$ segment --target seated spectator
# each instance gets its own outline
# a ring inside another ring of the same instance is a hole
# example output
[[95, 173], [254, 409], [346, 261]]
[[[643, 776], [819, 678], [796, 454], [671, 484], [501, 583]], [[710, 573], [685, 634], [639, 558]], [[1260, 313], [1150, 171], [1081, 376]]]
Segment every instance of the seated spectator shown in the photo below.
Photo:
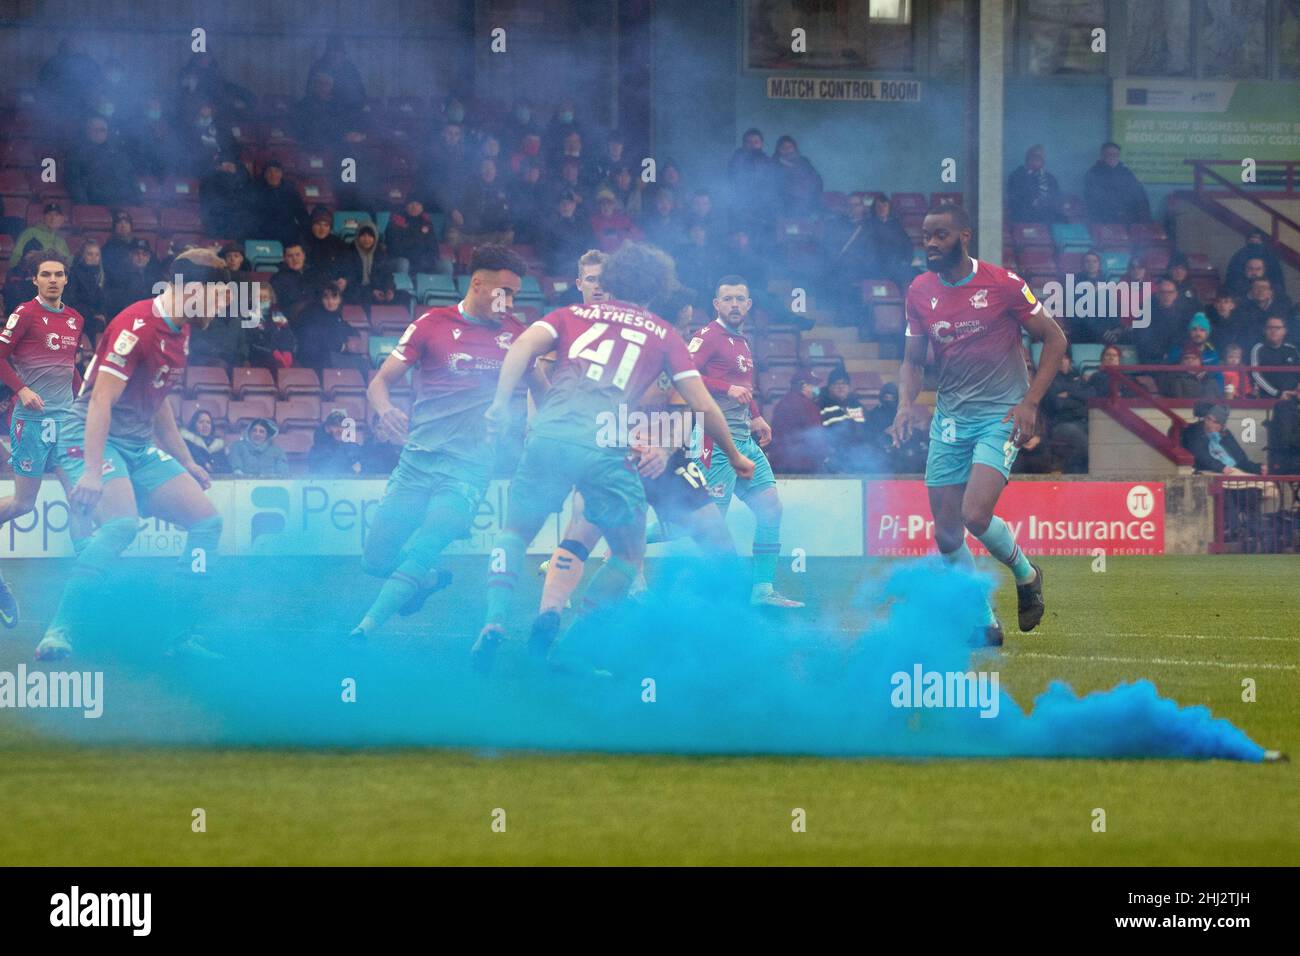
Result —
[[123, 273], [107, 273], [107, 288], [109, 312], [113, 317], [130, 304], [153, 297], [155, 283], [166, 281], [163, 270], [156, 260], [150, 244], [145, 239], [136, 239], [133, 244], [130, 253], [128, 267]]
[[27, 252], [39, 250], [58, 253], [67, 261], [72, 260], [71, 252], [62, 233], [66, 218], [59, 202], [49, 202], [44, 206], [41, 224], [27, 227], [17, 236], [9, 261], [9, 268], [13, 269], [20, 263]]
[[1222, 383], [1218, 375], [1209, 373], [1203, 368], [1201, 353], [1195, 346], [1189, 346], [1182, 352], [1181, 371], [1162, 374], [1161, 394], [1170, 398], [1193, 399], [1222, 399], [1223, 395]]
[[218, 253], [224, 261], [233, 281], [247, 281], [252, 271], [246, 268], [246, 261], [243, 249], [239, 244], [231, 242], [222, 246]]
[[608, 253], [613, 253], [627, 241], [637, 241], [643, 237], [641, 232], [626, 213], [619, 209], [613, 192], [607, 188], [602, 188], [595, 196], [596, 210], [590, 223], [598, 248]]
[[1269, 438], [1268, 454], [1269, 458], [1268, 468], [1270, 473], [1284, 475], [1300, 475], [1300, 388], [1286, 391], [1273, 408], [1267, 425]]
[[912, 265], [914, 251], [912, 241], [899, 220], [891, 215], [891, 200], [887, 197], [878, 195], [872, 204], [869, 222], [871, 229], [871, 243], [875, 256], [875, 265], [880, 277], [888, 278], [904, 293], [918, 273]]
[[639, 221], [642, 208], [642, 193], [639, 180], [634, 176], [630, 167], [626, 165], [619, 165], [613, 169], [608, 180], [601, 182], [613, 192], [616, 200], [616, 206], [634, 221]]
[[1224, 383], [1224, 394], [1226, 399], [1230, 400], [1236, 398], [1253, 397], [1253, 390], [1251, 378], [1246, 372], [1239, 370], [1243, 363], [1244, 351], [1240, 344], [1232, 343], [1225, 348], [1223, 359], [1223, 369], [1221, 373]]
[[318, 281], [337, 281], [342, 275], [340, 264], [351, 252], [347, 243], [332, 233], [333, 215], [325, 206], [317, 206], [312, 210], [309, 234], [303, 241], [303, 246], [306, 256], [307, 267]]
[[1173, 281], [1178, 289], [1179, 295], [1195, 308], [1200, 308], [1200, 299], [1191, 282], [1188, 269], [1189, 261], [1187, 256], [1180, 252], [1171, 257], [1168, 268], [1167, 277]]
[[278, 159], [272, 159], [266, 163], [251, 199], [255, 234], [246, 237], [279, 241], [283, 246], [300, 240], [309, 226], [309, 216], [304, 203], [296, 188], [284, 178], [282, 165]]
[[558, 173], [551, 178], [549, 187], [552, 204], [565, 193], [574, 193], [583, 215], [588, 218], [591, 214], [591, 205], [589, 201], [589, 189], [581, 180], [581, 167], [576, 159], [570, 157], [561, 162]]
[[522, 167], [520, 174], [507, 188], [510, 205], [513, 212], [513, 227], [516, 242], [522, 244], [538, 244], [543, 241], [542, 226], [547, 215], [550, 192], [549, 187], [542, 179], [542, 167], [538, 162], [528, 161]]
[[1047, 223], [1063, 221], [1063, 202], [1059, 185], [1055, 177], [1045, 169], [1045, 151], [1041, 145], [1033, 145], [1027, 151], [1024, 164], [1012, 172], [1007, 182], [1007, 202], [1011, 223]]
[[449, 225], [458, 227], [463, 225], [463, 216], [456, 206], [471, 178], [471, 155], [464, 141], [464, 128], [459, 122], [447, 122], [440, 131], [438, 141], [416, 174], [417, 192], [431, 211], [446, 213]]
[[810, 161], [800, 153], [796, 141], [790, 135], [783, 135], [778, 139], [772, 160], [778, 208], [782, 216], [789, 218], [812, 217], [820, 215], [822, 202], [823, 180]]
[[1081, 271], [1076, 277], [1076, 284], [1084, 281], [1096, 283], [1105, 281], [1105, 277], [1102, 271], [1101, 255], [1095, 250], [1089, 250], [1082, 256]]
[[1197, 403], [1193, 413], [1199, 420], [1183, 430], [1181, 438], [1182, 446], [1194, 456], [1194, 468], [1198, 471], [1229, 475], [1258, 474], [1268, 473], [1266, 469], [1251, 461], [1232, 434], [1226, 427], [1230, 411], [1225, 405], [1208, 401]]
[[1269, 317], [1264, 324], [1263, 339], [1253, 346], [1250, 353], [1250, 366], [1297, 366], [1297, 373], [1277, 372], [1251, 372], [1252, 383], [1260, 398], [1270, 399], [1292, 397], [1300, 390], [1300, 350], [1288, 340], [1288, 323], [1282, 316], [1276, 314]]
[[213, 417], [207, 409], [199, 408], [192, 415], [187, 425], [181, 429], [180, 433], [196, 463], [211, 474], [221, 473], [228, 470], [228, 466], [224, 439], [217, 434]]
[[1205, 312], [1211, 323], [1213, 337], [1220, 345], [1237, 344], [1247, 349], [1253, 342], [1249, 331], [1242, 319], [1243, 314], [1235, 297], [1226, 286], [1221, 286], [1217, 291], [1210, 308]]
[[133, 221], [129, 213], [123, 209], [115, 209], [111, 211], [112, 225], [112, 232], [102, 248], [102, 256], [104, 269], [110, 278], [116, 274], [124, 273], [130, 266], [130, 255], [136, 240], [133, 230]]
[[879, 471], [868, 438], [865, 426], [865, 411], [860, 400], [852, 393], [850, 376], [842, 370], [835, 370], [828, 378], [826, 387], [820, 396], [821, 419], [827, 456], [827, 470], [832, 473], [846, 473]]
[[[1099, 368], [1084, 378], [1088, 393], [1088, 397], [1109, 398], [1111, 394], [1111, 375], [1100, 371], [1101, 368], [1116, 367], [1123, 364], [1122, 352], [1119, 346], [1114, 344], [1107, 344], [1102, 351], [1099, 362]], [[1118, 376], [1118, 382], [1123, 382], [1123, 376]], [[1122, 386], [1119, 394], [1125, 394]]]
[[560, 194], [554, 213], [544, 223], [541, 231], [543, 243], [542, 256], [548, 275], [565, 275], [579, 256], [595, 244], [589, 220], [577, 216], [577, 195], [570, 191]]
[[63, 296], [65, 302], [81, 313], [85, 320], [83, 332], [93, 343], [103, 331], [109, 318], [108, 292], [106, 276], [102, 263], [102, 251], [98, 243], [89, 239], [83, 246], [71, 268], [68, 283]]
[[1087, 402], [1091, 391], [1078, 371], [1073, 368], [1071, 357], [1068, 352], [1061, 358], [1058, 371], [1044, 397], [1043, 408], [1047, 415], [1051, 451], [1065, 473], [1086, 473], [1088, 457], [1088, 415]]
[[138, 195], [130, 155], [110, 139], [108, 121], [101, 116], [95, 116], [86, 121], [84, 138], [69, 151], [66, 174], [69, 193], [76, 205], [114, 205], [130, 202]]
[[1175, 282], [1166, 278], [1156, 282], [1154, 300], [1149, 303], [1150, 323], [1148, 327], [1132, 330], [1132, 335], [1138, 350], [1139, 364], [1160, 364], [1169, 360], [1170, 350], [1182, 342], [1194, 311], [1179, 294]]
[[342, 145], [357, 115], [354, 105], [341, 100], [334, 92], [335, 81], [332, 75], [324, 71], [317, 71], [309, 77], [309, 93], [295, 105], [293, 113], [293, 126], [295, 138], [301, 145], [313, 149], [329, 149]]
[[[688, 231], [694, 225], [702, 225], [710, 235], [719, 234], [719, 217], [714, 207], [711, 193], [706, 189], [696, 189], [692, 195], [689, 206], [685, 212], [683, 223], [684, 229]], [[743, 225], [748, 231], [754, 228], [754, 222], [744, 217], [738, 217], [737, 222]]]
[[1282, 265], [1271, 245], [1267, 233], [1257, 229], [1248, 233], [1243, 247], [1233, 254], [1224, 271], [1224, 283], [1235, 295], [1244, 296], [1249, 290], [1253, 278], [1266, 277], [1270, 279], [1275, 290], [1282, 294], [1286, 294]]
[[332, 81], [332, 93], [341, 105], [349, 109], [358, 110], [365, 104], [365, 88], [359, 72], [346, 51], [343, 37], [336, 34], [327, 38], [325, 51], [311, 66], [308, 72], [308, 87], [305, 95], [311, 95], [311, 81], [314, 76], [321, 73], [328, 74]]
[[717, 256], [706, 227], [700, 223], [694, 223], [688, 229], [685, 243], [670, 251], [676, 260], [678, 277], [684, 285], [699, 290], [716, 288], [716, 279], [722, 274]]
[[274, 422], [266, 418], [257, 418], [248, 424], [241, 439], [230, 447], [227, 455], [232, 474], [238, 478], [274, 478], [287, 477], [289, 473], [288, 463], [284, 451], [272, 441], [278, 430]]
[[241, 238], [249, 236], [257, 226], [252, 208], [252, 182], [246, 169], [237, 157], [237, 153], [216, 155], [211, 169], [199, 182], [200, 211], [205, 231], [212, 236]]
[[496, 243], [507, 242], [511, 237], [511, 212], [505, 184], [498, 178], [496, 161], [484, 157], [479, 163], [476, 177], [466, 188], [457, 207], [463, 215], [463, 231], [468, 235], [479, 237], [474, 241]]
[[795, 374], [790, 383], [790, 390], [777, 402], [772, 415], [772, 440], [766, 451], [772, 467], [776, 472], [794, 474], [812, 474], [821, 471], [827, 454], [824, 443], [825, 431], [821, 426], [822, 412], [814, 398], [816, 394], [816, 377], [812, 372], [802, 371]]
[[518, 147], [511, 155], [509, 161], [511, 173], [516, 176], [523, 176], [526, 166], [535, 166], [541, 169], [544, 160], [541, 154], [541, 134], [534, 128], [521, 129], [517, 137], [505, 136], [505, 141], [517, 143]]
[[305, 307], [313, 301], [313, 278], [306, 269], [306, 257], [302, 243], [294, 242], [284, 247], [282, 267], [271, 279], [276, 301], [292, 320]]
[[[626, 140], [620, 131], [612, 131], [606, 136], [603, 153], [592, 163], [593, 182], [612, 185], [619, 169], [631, 169], [625, 154]], [[635, 211], [625, 208], [629, 215], [635, 216]]]
[[218, 115], [209, 102], [202, 102], [192, 109], [188, 109], [181, 115], [180, 128], [183, 174], [193, 177], [203, 177], [212, 170], [217, 157], [237, 157], [239, 153], [238, 145], [228, 124], [218, 121]]
[[188, 347], [188, 364], [194, 366], [216, 366], [230, 368], [248, 364], [248, 345], [243, 324], [244, 319], [238, 316], [214, 317], [205, 328], [195, 325], [191, 328]]
[[278, 369], [292, 367], [297, 341], [286, 314], [278, 307], [274, 284], [259, 283], [259, 305], [256, 315], [250, 320], [251, 324], [245, 331], [250, 365], [267, 369], [273, 373]]
[[653, 191], [653, 197], [648, 209], [644, 210], [640, 222], [640, 226], [646, 237], [647, 241], [663, 249], [670, 249], [677, 245], [684, 233], [682, 219], [677, 208], [676, 196], [671, 189], [661, 186]]
[[335, 409], [315, 431], [313, 446], [308, 453], [308, 468], [311, 474], [317, 476], [353, 476], [362, 472], [362, 447], [354, 440], [345, 440], [345, 430], [348, 417], [344, 411]]
[[[346, 280], [344, 299], [347, 303], [366, 306], [393, 304], [397, 299], [393, 270], [382, 247], [378, 245], [377, 230], [370, 222], [361, 225], [354, 240], [351, 251], [340, 263], [340, 272]], [[405, 304], [410, 298], [403, 292], [399, 304]]]
[[291, 326], [297, 339], [296, 365], [315, 370], [319, 376], [325, 368], [355, 368], [364, 375], [369, 366], [368, 357], [347, 352], [348, 341], [354, 331], [343, 319], [341, 290], [334, 283], [326, 283], [320, 287], [317, 301], [301, 311], [296, 320], [291, 320]]
[[1219, 356], [1215, 346], [1209, 342], [1210, 323], [1204, 313], [1197, 311], [1188, 322], [1186, 339], [1171, 348], [1165, 359], [1165, 364], [1171, 365], [1180, 364], [1182, 357], [1188, 349], [1194, 350], [1201, 356], [1201, 365], [1218, 365]]
[[140, 175], [149, 175], [161, 180], [173, 175], [188, 175], [185, 150], [172, 117], [166, 115], [161, 97], [154, 95], [145, 99], [140, 113], [129, 119], [125, 131], [125, 147], [131, 159], [133, 169]]
[[1257, 278], [1252, 282], [1246, 302], [1243, 307], [1241, 320], [1249, 330], [1253, 340], [1259, 340], [1266, 321], [1273, 315], [1282, 315], [1289, 322], [1292, 317], [1292, 303], [1284, 296], [1277, 294], [1269, 278]]
[[1148, 275], [1145, 260], [1138, 256], [1134, 256], [1130, 258], [1128, 266], [1122, 276], [1120, 281], [1129, 282], [1144, 282], [1148, 280]]
[[375, 433], [360, 449], [361, 474], [385, 476], [390, 476], [397, 466], [403, 444], [403, 439], [393, 439], [384, 429], [376, 429]]
[[876, 229], [869, 217], [865, 193], [855, 192], [848, 196], [846, 214], [830, 220], [826, 225], [823, 246], [827, 265], [823, 278], [830, 299], [843, 318], [848, 319], [863, 314], [861, 283], [868, 278], [882, 277], [875, 244]]
[[742, 145], [735, 150], [728, 164], [729, 206], [736, 211], [739, 222], [751, 230], [764, 231], [775, 222], [777, 211], [776, 173], [773, 160], [766, 154], [763, 133], [755, 128], [749, 128], [742, 136]]
[[1131, 170], [1120, 161], [1120, 147], [1112, 141], [1102, 144], [1099, 160], [1086, 172], [1084, 184], [1084, 200], [1089, 220], [1095, 223], [1118, 223], [1126, 225], [1150, 221], [1150, 208], [1147, 194]]
[[407, 259], [409, 273], [450, 273], [450, 263], [440, 257], [438, 237], [431, 217], [424, 209], [423, 203], [419, 199], [409, 198], [401, 211], [391, 217], [385, 233], [385, 243], [390, 257]]

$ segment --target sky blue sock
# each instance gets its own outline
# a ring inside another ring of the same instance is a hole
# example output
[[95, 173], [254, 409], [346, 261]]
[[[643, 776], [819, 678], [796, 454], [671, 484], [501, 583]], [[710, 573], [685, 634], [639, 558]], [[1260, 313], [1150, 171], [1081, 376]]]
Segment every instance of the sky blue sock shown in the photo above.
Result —
[[1010, 568], [1014, 575], [1017, 584], [1024, 584], [1032, 579], [1035, 572], [1027, 557], [1016, 543], [1009, 527], [1004, 520], [995, 515], [992, 518], [986, 531], [977, 537], [995, 558]]

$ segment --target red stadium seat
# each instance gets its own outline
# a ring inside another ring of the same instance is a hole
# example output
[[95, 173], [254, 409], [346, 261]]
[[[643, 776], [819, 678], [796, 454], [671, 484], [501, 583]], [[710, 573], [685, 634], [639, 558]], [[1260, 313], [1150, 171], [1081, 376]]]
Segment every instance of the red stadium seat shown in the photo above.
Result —
[[379, 334], [388, 335], [400, 335], [411, 322], [410, 312], [405, 306], [385, 305], [376, 305], [371, 307], [370, 324]]
[[1157, 223], [1135, 223], [1128, 229], [1130, 239], [1136, 244], [1146, 244], [1156, 242], [1168, 242], [1168, 236], [1163, 227]]
[[278, 427], [305, 426], [315, 427], [321, 421], [321, 400], [319, 396], [299, 395], [291, 399], [276, 402], [275, 419]]
[[134, 232], [158, 232], [160, 228], [160, 222], [158, 214], [153, 206], [143, 205], [124, 206], [126, 212], [131, 216], [133, 229]]
[[229, 396], [231, 389], [229, 377], [224, 369], [210, 366], [188, 366], [185, 373], [184, 390], [186, 395], [194, 398], [213, 393]]
[[902, 334], [904, 327], [904, 314], [902, 305], [888, 304], [880, 304], [873, 307], [872, 312], [873, 329], [877, 336], [892, 336]]
[[344, 323], [355, 329], [369, 328], [370, 322], [366, 315], [365, 311], [360, 305], [344, 305], [342, 311], [342, 319]]
[[279, 392], [269, 370], [264, 368], [244, 367], [237, 367], [231, 371], [232, 393], [236, 398], [245, 399], [255, 395], [263, 395], [276, 396]]
[[38, 150], [37, 144], [29, 140], [19, 140], [15, 139], [0, 145], [0, 167], [39, 168], [41, 159], [50, 152], [43, 149]]
[[800, 351], [800, 357], [803, 365], [810, 368], [831, 368], [839, 366], [843, 360], [833, 340], [811, 338], [801, 340]]
[[1067, 250], [1060, 253], [1058, 257], [1059, 266], [1062, 271], [1068, 273], [1078, 273], [1082, 271], [1082, 262], [1085, 252], [1078, 250]]
[[1017, 258], [1021, 273], [1050, 272], [1057, 272], [1057, 266], [1056, 259], [1051, 247], [1032, 246], [1020, 249]]
[[173, 393], [167, 395], [165, 399], [175, 419], [180, 423], [183, 410], [183, 403], [179, 394]]
[[245, 400], [229, 402], [227, 413], [227, 421], [231, 428], [239, 432], [252, 420], [258, 418], [263, 418], [274, 420], [276, 406], [274, 397], [266, 395], [254, 395]]
[[777, 367], [798, 367], [800, 363], [798, 344], [798, 335], [794, 333], [777, 333], [773, 332], [756, 341], [756, 360], [764, 371]]
[[1188, 254], [1188, 271], [1191, 276], [1217, 277], [1217, 271], [1205, 253], [1195, 252]]
[[197, 179], [182, 177], [168, 177], [162, 184], [162, 197], [165, 202], [176, 203], [197, 203], [199, 199], [199, 184]]
[[330, 400], [343, 396], [364, 397], [366, 393], [366, 385], [360, 373], [354, 369], [345, 369], [327, 368], [322, 371], [322, 393]]
[[15, 238], [8, 234], [0, 233], [0, 260], [3, 260], [7, 271], [7, 263], [9, 258], [12, 254], [15, 242]]
[[834, 214], [842, 215], [847, 213], [848, 207], [848, 193], [837, 191], [824, 191], [822, 195], [822, 202], [825, 209]]
[[287, 399], [300, 395], [311, 396], [320, 396], [322, 392], [322, 387], [315, 370], [308, 368], [301, 368], [292, 367], [277, 370], [276, 377], [280, 395]]
[[1099, 249], [1105, 250], [1126, 251], [1129, 246], [1129, 237], [1127, 228], [1122, 224], [1092, 224], [1089, 229]]
[[924, 193], [914, 192], [894, 192], [891, 198], [891, 212], [900, 218], [905, 214], [919, 214], [923, 217], [928, 208], [927, 199]]
[[73, 205], [70, 224], [78, 230], [112, 230], [112, 220], [109, 207], [101, 205]]
[[944, 205], [951, 205], [964, 206], [964, 194], [961, 192], [932, 192], [930, 196], [931, 209]]
[[278, 432], [272, 440], [282, 449], [289, 460], [295, 462], [305, 460], [314, 443], [314, 429], [291, 428]]
[[23, 219], [25, 222], [28, 212], [28, 200], [26, 196], [5, 195], [0, 198], [3, 208], [3, 216]]
[[1139, 255], [1148, 271], [1149, 275], [1161, 275], [1167, 271], [1171, 257], [1170, 249], [1166, 246], [1156, 245], [1141, 249]]
[[157, 178], [150, 176], [137, 176], [135, 180], [139, 193], [139, 201], [147, 203], [158, 203], [163, 201], [164, 197], [162, 186]]
[[1050, 251], [1053, 246], [1053, 240], [1050, 228], [1047, 224], [1039, 223], [1014, 223], [1012, 227], [1013, 244], [1019, 249], [1045, 248]]
[[867, 279], [862, 282], [862, 299], [865, 304], [884, 303], [902, 303], [902, 297], [898, 288], [892, 281], [884, 279]]
[[303, 178], [299, 184], [299, 192], [304, 201], [308, 206], [321, 205], [332, 206], [334, 202], [334, 195], [327, 180], [315, 178]]
[[201, 232], [203, 228], [202, 221], [197, 206], [191, 205], [166, 206], [162, 209], [161, 222], [161, 227], [164, 232], [173, 233], [188, 233]]
[[29, 196], [32, 191], [32, 187], [28, 174], [25, 169], [9, 168], [0, 169], [0, 195]]
[[771, 401], [780, 397], [789, 391], [792, 373], [790, 369], [783, 369], [770, 371], [760, 372], [757, 377], [757, 383], [761, 394], [764, 400]]
[[1086, 210], [1082, 197], [1072, 194], [1068, 194], [1062, 197], [1062, 208], [1067, 222], [1076, 223], [1086, 221]]
[[877, 372], [871, 371], [850, 372], [850, 381], [853, 391], [861, 397], [869, 397], [873, 400], [877, 397], [883, 383], [882, 376]]

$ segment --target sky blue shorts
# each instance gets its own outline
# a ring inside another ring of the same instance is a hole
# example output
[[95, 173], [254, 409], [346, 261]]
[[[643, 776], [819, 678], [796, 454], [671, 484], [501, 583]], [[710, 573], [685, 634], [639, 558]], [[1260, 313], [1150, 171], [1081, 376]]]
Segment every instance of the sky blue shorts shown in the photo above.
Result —
[[58, 438], [63, 428], [65, 417], [64, 412], [51, 412], [33, 413], [19, 407], [12, 414], [10, 427], [11, 449], [11, 465], [16, 475], [39, 479], [44, 475], [48, 459], [55, 453]]
[[1014, 424], [1010, 421], [1002, 421], [1000, 416], [970, 423], [964, 423], [936, 413], [931, 421], [930, 442], [925, 475], [925, 485], [933, 487], [965, 484], [969, 478], [972, 464], [980, 463], [996, 470], [1008, 479], [1019, 450], [1011, 440]]

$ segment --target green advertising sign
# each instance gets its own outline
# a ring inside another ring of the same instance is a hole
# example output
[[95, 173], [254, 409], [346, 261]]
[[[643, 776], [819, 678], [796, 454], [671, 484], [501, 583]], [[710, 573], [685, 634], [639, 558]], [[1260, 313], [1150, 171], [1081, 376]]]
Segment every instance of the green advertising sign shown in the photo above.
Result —
[[1113, 81], [1112, 138], [1123, 148], [1123, 161], [1146, 183], [1191, 184], [1194, 171], [1184, 160], [1300, 160], [1300, 117], [1295, 84], [1260, 81], [1200, 81], [1127, 78]]

